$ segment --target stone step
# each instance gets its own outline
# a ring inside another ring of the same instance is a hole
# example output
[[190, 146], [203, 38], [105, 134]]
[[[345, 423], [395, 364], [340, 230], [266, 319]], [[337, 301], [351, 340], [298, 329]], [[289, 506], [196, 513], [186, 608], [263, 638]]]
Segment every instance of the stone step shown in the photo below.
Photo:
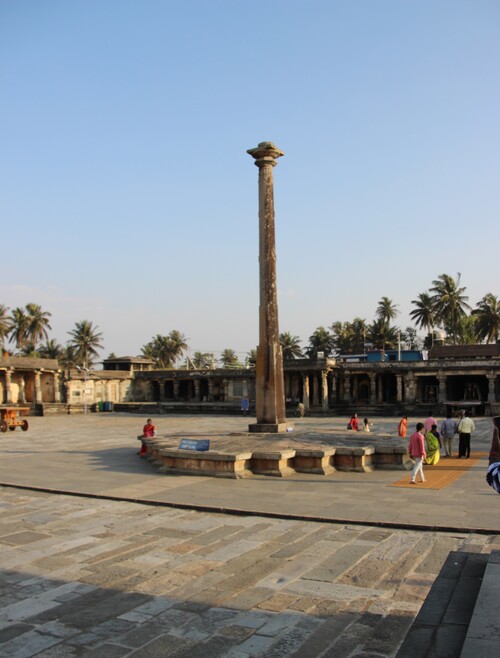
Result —
[[[485, 572], [489, 557], [487, 554], [460, 552], [450, 552], [441, 570], [395, 658], [457, 658], [461, 654]], [[490, 654], [476, 653], [473, 658], [486, 658]]]

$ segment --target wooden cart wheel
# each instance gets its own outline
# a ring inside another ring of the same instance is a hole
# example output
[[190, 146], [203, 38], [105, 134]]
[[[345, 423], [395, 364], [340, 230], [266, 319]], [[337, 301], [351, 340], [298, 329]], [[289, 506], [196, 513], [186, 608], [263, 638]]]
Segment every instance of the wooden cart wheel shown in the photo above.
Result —
[[22, 423], [21, 427], [22, 431], [27, 431], [29, 427], [29, 424], [27, 420], [24, 420]]
[[16, 428], [16, 426], [9, 426], [9, 430], [12, 431], [14, 431]]
[[8, 426], [6, 421], [5, 420], [1, 420], [0, 423], [0, 431], [5, 433], [7, 430]]

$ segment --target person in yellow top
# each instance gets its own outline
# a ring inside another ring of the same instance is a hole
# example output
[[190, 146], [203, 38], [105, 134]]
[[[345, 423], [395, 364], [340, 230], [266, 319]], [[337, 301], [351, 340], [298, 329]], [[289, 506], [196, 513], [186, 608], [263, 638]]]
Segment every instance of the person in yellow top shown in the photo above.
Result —
[[439, 462], [440, 458], [441, 441], [439, 432], [438, 432], [436, 424], [433, 424], [430, 430], [425, 434], [426, 442], [426, 452], [427, 456], [425, 462], [428, 465], [435, 465]]
[[474, 422], [470, 416], [470, 411], [466, 411], [464, 417], [460, 421], [458, 426], [459, 438], [459, 451], [458, 458], [464, 457], [468, 459], [470, 456], [470, 447], [471, 435], [475, 428]]

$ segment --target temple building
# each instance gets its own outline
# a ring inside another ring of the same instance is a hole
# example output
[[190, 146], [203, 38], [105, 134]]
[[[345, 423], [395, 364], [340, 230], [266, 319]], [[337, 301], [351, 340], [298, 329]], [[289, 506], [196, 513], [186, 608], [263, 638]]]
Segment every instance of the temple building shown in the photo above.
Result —
[[[308, 415], [343, 415], [355, 412], [366, 416], [407, 414], [420, 416], [430, 410], [439, 415], [452, 411], [469, 408], [476, 415], [500, 415], [500, 343], [483, 345], [436, 346], [428, 354], [417, 351], [373, 351], [359, 355], [346, 355], [330, 358], [321, 355], [316, 359], [292, 359], [284, 361], [285, 398], [288, 416], [292, 416], [298, 402], [303, 402]], [[139, 357], [121, 357], [104, 360], [104, 369], [78, 370], [62, 370], [55, 360], [0, 356], [0, 400], [2, 404], [27, 404], [33, 406], [33, 413], [76, 413], [84, 409], [132, 411], [206, 413], [239, 413], [243, 397], [249, 399], [251, 412], [255, 407], [255, 371], [250, 368], [183, 369], [157, 370], [152, 360]]]

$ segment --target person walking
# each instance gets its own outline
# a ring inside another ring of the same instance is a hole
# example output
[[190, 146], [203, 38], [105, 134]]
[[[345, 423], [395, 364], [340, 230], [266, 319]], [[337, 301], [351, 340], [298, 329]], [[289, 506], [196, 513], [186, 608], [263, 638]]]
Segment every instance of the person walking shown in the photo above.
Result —
[[408, 421], [407, 416], [403, 416], [398, 425], [398, 436], [403, 438], [407, 436], [407, 431]]
[[417, 474], [420, 475], [421, 482], [425, 482], [425, 477], [423, 471], [423, 464], [426, 458], [425, 440], [422, 431], [424, 427], [423, 423], [417, 423], [415, 432], [411, 436], [409, 442], [409, 452], [410, 456], [415, 462], [411, 475], [411, 484], [417, 484], [416, 479]]
[[458, 430], [458, 422], [454, 419], [451, 411], [448, 411], [446, 419], [442, 422], [440, 431], [441, 433], [441, 438], [443, 443], [445, 455], [446, 456], [452, 457], [452, 442], [454, 437]]
[[466, 411], [464, 418], [461, 419], [458, 425], [459, 439], [459, 452], [458, 456], [459, 460], [461, 457], [470, 458], [470, 447], [471, 435], [475, 428], [474, 422], [470, 416], [470, 411]]

